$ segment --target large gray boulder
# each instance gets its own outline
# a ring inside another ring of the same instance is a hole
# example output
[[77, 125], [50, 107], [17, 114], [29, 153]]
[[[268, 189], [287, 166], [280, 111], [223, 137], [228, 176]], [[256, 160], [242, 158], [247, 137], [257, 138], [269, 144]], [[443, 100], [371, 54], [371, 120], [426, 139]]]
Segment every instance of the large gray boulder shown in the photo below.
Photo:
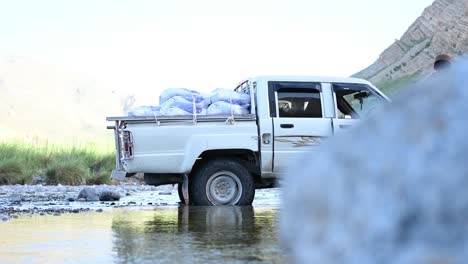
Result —
[[109, 190], [103, 190], [99, 193], [99, 197], [100, 201], [116, 201], [120, 200], [121, 197], [119, 193]]
[[77, 198], [77, 200], [83, 199], [86, 201], [99, 201], [100, 199], [98, 192], [93, 188], [89, 187], [84, 187], [80, 192]]
[[281, 236], [291, 253], [292, 263], [348, 263], [352, 264], [391, 263], [411, 264], [426, 263], [466, 263], [468, 257], [468, 62], [458, 64], [454, 70], [445, 76], [435, 76], [414, 88], [408, 89], [397, 97], [392, 104], [385, 107], [358, 127], [323, 144], [318, 151], [307, 155], [285, 175], [284, 198], [281, 220]]

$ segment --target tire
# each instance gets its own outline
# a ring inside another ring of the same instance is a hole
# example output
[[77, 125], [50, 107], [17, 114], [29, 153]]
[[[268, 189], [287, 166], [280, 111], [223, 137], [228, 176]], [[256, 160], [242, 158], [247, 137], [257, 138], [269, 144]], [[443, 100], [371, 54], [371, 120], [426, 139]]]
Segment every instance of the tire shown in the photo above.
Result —
[[197, 170], [192, 176], [190, 180], [190, 202], [194, 205], [251, 205], [255, 194], [255, 184], [252, 176], [248, 171], [238, 160], [226, 159], [214, 159], [208, 161]]

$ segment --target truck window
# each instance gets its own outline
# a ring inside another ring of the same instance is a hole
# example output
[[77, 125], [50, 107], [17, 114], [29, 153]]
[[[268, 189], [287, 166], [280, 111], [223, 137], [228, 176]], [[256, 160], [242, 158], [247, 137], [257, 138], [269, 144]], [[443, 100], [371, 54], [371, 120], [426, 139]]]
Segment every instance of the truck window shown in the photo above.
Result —
[[307, 118], [322, 118], [322, 111], [321, 96], [320, 91], [316, 89], [286, 88], [282, 88], [277, 91], [278, 105], [279, 117]]
[[365, 85], [348, 84], [334, 84], [333, 88], [336, 98], [337, 118], [342, 119], [358, 119], [364, 117], [380, 103], [384, 102], [383, 98], [381, 98], [373, 93], [370, 88]]

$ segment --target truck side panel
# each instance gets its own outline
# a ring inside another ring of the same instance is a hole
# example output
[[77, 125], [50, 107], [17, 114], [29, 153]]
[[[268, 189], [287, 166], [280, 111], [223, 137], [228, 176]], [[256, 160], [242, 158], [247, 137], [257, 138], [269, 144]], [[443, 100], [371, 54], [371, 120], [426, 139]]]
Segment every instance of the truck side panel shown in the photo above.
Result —
[[142, 123], [128, 124], [125, 130], [130, 131], [133, 137], [133, 158], [121, 161], [126, 171], [130, 173], [134, 172], [157, 173], [189, 173], [200, 154], [207, 150], [238, 149], [244, 149], [258, 152], [258, 142], [257, 129], [255, 121], [243, 121], [236, 122], [232, 125], [218, 122], [209, 122], [199, 123], [195, 125], [191, 122], [184, 122], [158, 125], [154, 123]]

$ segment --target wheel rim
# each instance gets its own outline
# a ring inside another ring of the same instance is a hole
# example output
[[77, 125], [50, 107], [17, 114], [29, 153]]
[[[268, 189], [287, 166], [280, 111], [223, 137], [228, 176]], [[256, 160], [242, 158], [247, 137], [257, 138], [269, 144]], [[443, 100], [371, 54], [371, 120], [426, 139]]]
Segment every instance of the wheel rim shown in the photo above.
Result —
[[238, 177], [233, 173], [229, 171], [220, 171], [211, 175], [207, 182], [206, 188], [206, 192], [208, 200], [214, 205], [232, 205], [236, 204], [239, 200], [242, 194], [242, 185]]

